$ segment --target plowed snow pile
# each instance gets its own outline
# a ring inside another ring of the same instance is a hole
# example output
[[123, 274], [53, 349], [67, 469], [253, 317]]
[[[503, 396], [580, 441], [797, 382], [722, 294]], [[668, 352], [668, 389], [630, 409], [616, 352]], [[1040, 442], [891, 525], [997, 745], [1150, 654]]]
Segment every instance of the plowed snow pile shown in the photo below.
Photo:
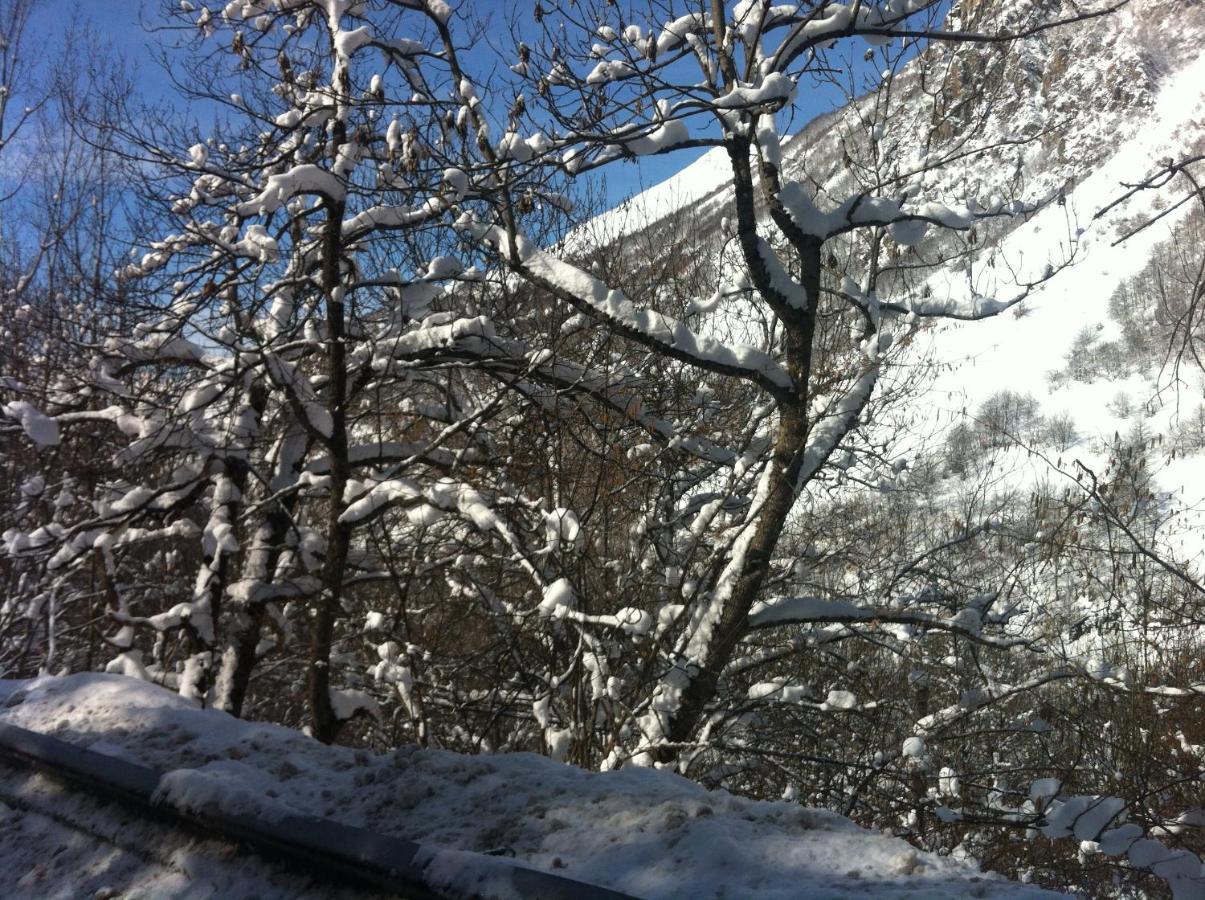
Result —
[[[321, 816], [439, 848], [427, 870], [433, 881], [456, 894], [489, 893], [488, 865], [478, 868], [462, 851], [511, 853], [518, 862], [649, 898], [823, 898], [876, 896], [899, 898], [985, 897], [1034, 898], [1056, 896], [977, 871], [974, 863], [918, 853], [901, 840], [865, 831], [841, 816], [784, 802], [758, 802], [703, 788], [667, 772], [636, 768], [598, 775], [530, 754], [467, 756], [445, 751], [408, 747], [382, 755], [320, 744], [293, 730], [243, 721], [197, 705], [155, 685], [118, 675], [82, 674], [0, 683], [0, 720], [165, 772], [159, 788], [169, 802], [186, 806], [212, 804], [269, 818], [282, 811]], [[0, 821], [0, 854], [8, 895], [37, 855], [16, 840], [12, 822], [22, 813], [11, 809]], [[44, 895], [73, 896], [70, 884], [44, 886]]]

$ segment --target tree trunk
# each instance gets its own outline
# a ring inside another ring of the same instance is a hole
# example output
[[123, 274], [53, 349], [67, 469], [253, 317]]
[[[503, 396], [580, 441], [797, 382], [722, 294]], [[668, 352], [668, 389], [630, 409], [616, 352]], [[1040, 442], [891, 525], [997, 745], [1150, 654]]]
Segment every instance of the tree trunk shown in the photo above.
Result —
[[[671, 714], [665, 733], [671, 745], [654, 753], [659, 762], [669, 762], [678, 755], [673, 745], [690, 742], [717, 692], [721, 675], [747, 631], [747, 616], [763, 585], [784, 526], [800, 490], [800, 478], [808, 442], [809, 424], [807, 420], [814, 336], [820, 295], [822, 241], [810, 238], [796, 244], [800, 264], [801, 282], [810, 301], [804, 310], [788, 307], [776, 310], [786, 329], [786, 364], [794, 382], [794, 396], [779, 408], [780, 418], [772, 451], [770, 481], [766, 501], [758, 516], [755, 534], [746, 552], [743, 567], [698, 670], [693, 671], [676, 710]], [[734, 184], [737, 196], [739, 235], [745, 259], [751, 270], [762, 266], [753, 208], [754, 189], [748, 164], [738, 164], [739, 149], [733, 153]]]
[[[331, 433], [325, 447], [331, 458], [325, 555], [320, 576], [321, 587], [312, 624], [308, 680], [308, 695], [313, 736], [326, 744], [335, 739], [339, 726], [330, 698], [330, 659], [336, 619], [342, 611], [343, 585], [352, 528], [340, 520], [346, 488], [350, 475], [346, 414], [347, 372], [345, 336], [346, 317], [341, 271], [342, 227], [345, 205], [341, 200], [327, 199], [323, 239], [321, 276], [327, 314], [328, 409], [331, 421]], [[343, 123], [337, 121], [331, 141], [336, 150], [346, 141]]]

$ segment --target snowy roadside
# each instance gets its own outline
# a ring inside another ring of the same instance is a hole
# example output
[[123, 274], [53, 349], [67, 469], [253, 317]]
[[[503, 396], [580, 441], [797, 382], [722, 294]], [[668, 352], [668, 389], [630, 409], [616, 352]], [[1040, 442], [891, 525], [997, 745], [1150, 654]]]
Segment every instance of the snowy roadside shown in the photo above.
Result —
[[[0, 721], [58, 737], [84, 747], [169, 773], [159, 788], [171, 803], [187, 807], [217, 802], [224, 811], [250, 813], [268, 819], [282, 811], [323, 817], [452, 851], [435, 855], [426, 872], [431, 881], [454, 895], [468, 896], [481, 891], [472, 853], [499, 852], [533, 866], [643, 897], [816, 898], [887, 896], [895, 898], [1052, 897], [1056, 895], [977, 872], [972, 863], [918, 853], [901, 840], [865, 831], [840, 816], [783, 802], [758, 802], [707, 790], [669, 773], [640, 769], [594, 774], [527, 753], [471, 757], [443, 751], [406, 748], [382, 755], [320, 744], [293, 730], [239, 720], [196, 705], [152, 684], [116, 675], [81, 674], [0, 684]], [[196, 874], [164, 863], [144, 841], [154, 828], [113, 811], [95, 814], [98, 854], [112, 852], [106, 830], [148, 853], [145, 873], [128, 851], [112, 872], [114, 896], [230, 896], [229, 885], [241, 882], [212, 857]], [[1, 889], [6, 896], [79, 896], [72, 881], [90, 870], [86, 860], [48, 872], [39, 848], [53, 844], [55, 828], [8, 807], [0, 820]], [[39, 776], [21, 775], [25, 789], [52, 793], [59, 805], [77, 802]], [[254, 873], [260, 887], [252, 893], [271, 897], [262, 873]], [[279, 895], [307, 895], [297, 880]], [[73, 856], [87, 855], [77, 836], [71, 844]], [[231, 866], [256, 867], [244, 857], [231, 858]]]
[[170, 897], [187, 900], [282, 900], [286, 898], [318, 896], [332, 900], [367, 900], [379, 896], [364, 890], [342, 889], [247, 852], [232, 842], [204, 838], [150, 818], [142, 819], [125, 808], [94, 797], [33, 772], [0, 763], [0, 895], [10, 900], [157, 900]]

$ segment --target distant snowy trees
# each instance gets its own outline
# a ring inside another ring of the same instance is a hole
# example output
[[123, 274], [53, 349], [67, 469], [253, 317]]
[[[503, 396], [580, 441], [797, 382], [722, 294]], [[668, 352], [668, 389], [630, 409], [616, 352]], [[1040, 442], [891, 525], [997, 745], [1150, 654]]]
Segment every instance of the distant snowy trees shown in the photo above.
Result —
[[[978, 155], [971, 85], [955, 115], [942, 89], [954, 55], [1016, 40], [1058, 24], [1043, 4], [1021, 5], [992, 30], [941, 25], [942, 2], [664, 3], [634, 11], [609, 3], [529, 3], [504, 32], [438, 0], [196, 0], [173, 7], [171, 22], [198, 47], [179, 79], [186, 97], [223, 110], [212, 134], [123, 124], [120, 144], [152, 231], [120, 265], [96, 252], [91, 296], [113, 296], [118, 313], [6, 369], [0, 430], [13, 483], [3, 534], [10, 562], [0, 658], [11, 672], [102, 667], [163, 683], [200, 702], [309, 728], [318, 739], [429, 743], [478, 750], [534, 749], [588, 767], [663, 765], [708, 782], [829, 805], [935, 845], [955, 830], [977, 852], [1001, 834], [1037, 827], [1094, 841], [1120, 810], [1090, 778], [1076, 783], [1062, 752], [1088, 738], [1050, 738], [1071, 694], [1133, 698], [1119, 669], [1066, 652], [1063, 614], [1044, 616], [1045, 586], [1087, 583], [1114, 599], [1116, 556], [1146, 546], [1148, 595], [1172, 610], [1189, 590], [1135, 526], [1142, 476], [1119, 446], [1116, 470], [1028, 498], [999, 498], [982, 483], [956, 496], [939, 483], [945, 460], [924, 453], [906, 429], [916, 376], [905, 363], [927, 321], [988, 319], [1012, 308], [1069, 262], [1074, 235], [1042, 259], [1004, 260], [992, 236], [1056, 196], [1024, 196], [1024, 178], [979, 196], [963, 175]], [[597, 171], [622, 179], [625, 160], [699, 147], [722, 148], [733, 182], [714, 202], [634, 230], [575, 218], [571, 196]], [[824, 139], [791, 118], [801, 92], [842, 79], [872, 88]], [[997, 449], [1037, 422], [1024, 397], [1005, 393], [983, 414]]]
[[96, 480], [106, 476], [113, 444], [86, 426], [69, 431], [44, 413], [77, 388], [83, 368], [80, 348], [127, 324], [120, 292], [110, 275], [126, 249], [118, 238], [131, 211], [121, 189], [126, 171], [121, 160], [105, 151], [112, 139], [112, 113], [129, 89], [118, 67], [104, 77], [87, 77], [83, 67], [99, 58], [102, 49], [86, 35], [72, 32], [61, 49], [48, 54], [29, 25], [36, 3], [14, 0], [0, 4], [0, 532], [4, 537], [0, 575], [0, 670], [11, 672], [101, 665], [109, 656], [101, 650], [104, 602], [91, 573], [83, 574], [83, 582], [45, 572], [44, 560], [24, 555], [38, 545], [45, 551], [78, 514]]

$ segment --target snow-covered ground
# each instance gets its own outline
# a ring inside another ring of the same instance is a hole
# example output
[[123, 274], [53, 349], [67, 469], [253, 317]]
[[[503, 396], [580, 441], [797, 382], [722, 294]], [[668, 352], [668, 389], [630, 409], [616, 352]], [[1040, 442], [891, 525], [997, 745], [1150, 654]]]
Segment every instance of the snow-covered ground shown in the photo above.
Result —
[[[1068, 455], [1092, 465], [1103, 465], [1103, 445], [1116, 433], [1127, 435], [1134, 423], [1113, 400], [1123, 394], [1142, 410], [1142, 422], [1151, 435], [1170, 433], [1178, 417], [1192, 412], [1202, 393], [1200, 374], [1188, 369], [1184, 382], [1171, 391], [1141, 373], [1051, 384], [1050, 373], [1063, 367], [1076, 336], [1085, 329], [1096, 329], [1102, 340], [1117, 339], [1120, 327], [1110, 314], [1109, 301], [1126, 280], [1139, 274], [1193, 206], [1188, 203], [1117, 246], [1113, 244], [1137, 222], [1148, 220], [1181, 194], [1169, 190], [1143, 192], [1096, 220], [1095, 215], [1160, 166], [1162, 160], [1187, 158], [1200, 140], [1205, 119], [1205, 56], [1204, 52], [1165, 79], [1150, 115], [1135, 132], [1067, 195], [1065, 207], [1053, 204], [1011, 232], [999, 246], [999, 257], [1033, 277], [1050, 261], [1056, 263], [1069, 236], [1079, 232], [1075, 261], [1025, 300], [1019, 310], [975, 323], [954, 322], [927, 334], [919, 352], [947, 364], [936, 371], [925, 406], [935, 431], [960, 419], [962, 412], [973, 412], [988, 398], [1004, 389], [1036, 398], [1044, 416], [1069, 415], [1083, 439]], [[1205, 459], [1199, 454], [1179, 455], [1157, 473], [1163, 488], [1175, 493], [1177, 505], [1194, 509], [1205, 505]], [[1187, 518], [1176, 543], [1186, 559], [1205, 551], [1205, 532], [1199, 519]], [[1050, 468], [1041, 460], [1021, 453], [1028, 461], [1010, 477], [1013, 488], [1050, 475]], [[965, 291], [965, 276], [947, 270], [931, 279], [935, 296]]]
[[[159, 785], [168, 802], [187, 806], [208, 804], [269, 819], [282, 811], [324, 817], [435, 847], [427, 872], [431, 880], [453, 895], [506, 896], [479, 878], [498, 857], [465, 855], [498, 850], [524, 864], [643, 897], [688, 898], [1036, 898], [1058, 896], [976, 871], [973, 863], [919, 853], [900, 840], [863, 830], [841, 816], [785, 802], [758, 802], [708, 790], [668, 772], [640, 769], [594, 774], [530, 754], [472, 756], [407, 747], [382, 755], [322, 745], [290, 729], [238, 720], [143, 681], [115, 675], [80, 674], [0, 683], [0, 720], [167, 773]], [[218, 844], [186, 838], [58, 786], [44, 777], [2, 767], [0, 773], [0, 894], [6, 897], [203, 897], [332, 895], [329, 889]], [[71, 832], [57, 817], [85, 820], [89, 837]]]
[[0, 895], [11, 900], [117, 900], [159, 900], [166, 897], [193, 900], [243, 900], [321, 896], [333, 900], [363, 900], [374, 895], [367, 891], [339, 888], [241, 850], [234, 842], [203, 838], [151, 818], [143, 819], [116, 806], [61, 785], [46, 776], [0, 764]]
[[[1094, 433], [1124, 427], [1124, 421], [1108, 415], [1104, 407], [1118, 389], [1118, 381], [1088, 384], [1073, 381], [1052, 394], [1047, 375], [1061, 366], [1075, 336], [1086, 326], [1100, 326], [1103, 339], [1117, 338], [1117, 327], [1109, 313], [1109, 300], [1124, 281], [1140, 273], [1173, 226], [1193, 208], [1188, 204], [1117, 247], [1112, 244], [1123, 232], [1122, 225], [1153, 216], [1172, 195], [1154, 191], [1141, 194], [1097, 220], [1091, 217], [1125, 192], [1124, 184], [1138, 182], [1156, 169], [1162, 159], [1182, 159], [1199, 134], [1205, 115], [1205, 58], [1204, 54], [1166, 80], [1152, 115], [1139, 131], [1068, 195], [1066, 207], [1052, 205], [1015, 230], [1002, 243], [999, 256], [1036, 276], [1049, 259], [1055, 263], [1069, 232], [1082, 229], [1076, 261], [1025, 301], [1023, 315], [1007, 314], [978, 322], [951, 324], [936, 332], [930, 349], [938, 359], [961, 364], [939, 372], [933, 388], [961, 407], [980, 402], [1003, 388], [1035, 394], [1051, 412], [1064, 407]], [[933, 281], [935, 294], [959, 294], [959, 274], [946, 272]]]

